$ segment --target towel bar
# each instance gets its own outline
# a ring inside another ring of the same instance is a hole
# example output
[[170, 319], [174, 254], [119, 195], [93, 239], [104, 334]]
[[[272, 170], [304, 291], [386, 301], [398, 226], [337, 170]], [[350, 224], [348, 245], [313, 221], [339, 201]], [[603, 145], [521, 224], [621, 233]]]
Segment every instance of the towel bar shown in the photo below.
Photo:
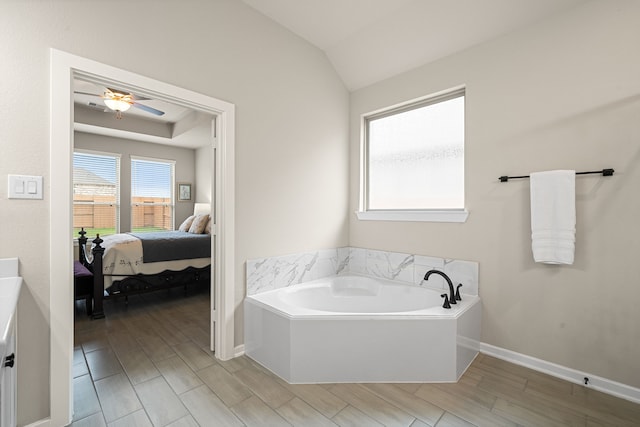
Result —
[[[576, 172], [576, 175], [597, 174], [601, 174], [604, 176], [612, 176], [614, 173], [614, 169], [610, 168], [606, 169], [604, 169], [600, 171], [594, 171]], [[514, 179], [527, 178], [531, 177], [528, 175], [525, 175], [521, 176], [500, 176], [499, 178], [500, 182], [508, 182], [509, 179]]]

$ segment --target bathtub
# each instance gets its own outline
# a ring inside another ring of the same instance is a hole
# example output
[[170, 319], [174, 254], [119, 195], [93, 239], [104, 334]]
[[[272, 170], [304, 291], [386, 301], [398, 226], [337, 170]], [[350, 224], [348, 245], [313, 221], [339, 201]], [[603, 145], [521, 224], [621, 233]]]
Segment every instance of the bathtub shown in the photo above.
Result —
[[444, 291], [360, 276], [336, 276], [245, 297], [244, 304], [245, 354], [290, 383], [387, 382], [456, 382], [478, 353], [480, 340], [481, 304], [479, 297], [462, 293], [462, 301], [448, 309], [442, 308]]

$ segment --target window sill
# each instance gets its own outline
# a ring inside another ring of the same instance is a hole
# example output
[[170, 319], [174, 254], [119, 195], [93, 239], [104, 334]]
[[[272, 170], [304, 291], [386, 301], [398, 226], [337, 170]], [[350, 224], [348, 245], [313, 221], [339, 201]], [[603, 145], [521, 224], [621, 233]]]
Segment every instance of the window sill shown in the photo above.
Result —
[[356, 211], [357, 218], [360, 220], [387, 221], [402, 221], [425, 222], [436, 222], [465, 223], [468, 217], [469, 211], [462, 209], [453, 209], [451, 210], [436, 210], [414, 211], [385, 211], [381, 210], [377, 211]]

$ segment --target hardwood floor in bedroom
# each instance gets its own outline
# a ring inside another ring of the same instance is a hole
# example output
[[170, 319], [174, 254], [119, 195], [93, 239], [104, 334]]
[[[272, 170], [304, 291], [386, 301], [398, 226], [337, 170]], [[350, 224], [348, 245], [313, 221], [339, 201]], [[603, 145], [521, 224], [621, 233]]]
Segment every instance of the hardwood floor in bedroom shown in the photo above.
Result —
[[235, 426], [438, 426], [640, 426], [640, 405], [607, 395], [484, 355], [479, 356], [457, 384], [353, 384], [289, 385], [246, 357], [224, 362], [217, 360], [209, 350], [209, 295], [207, 291], [192, 291], [186, 298], [178, 288], [130, 298], [128, 306], [123, 300], [105, 301], [106, 319], [92, 321], [87, 318], [82, 305], [78, 303], [76, 311], [74, 365], [74, 426]]

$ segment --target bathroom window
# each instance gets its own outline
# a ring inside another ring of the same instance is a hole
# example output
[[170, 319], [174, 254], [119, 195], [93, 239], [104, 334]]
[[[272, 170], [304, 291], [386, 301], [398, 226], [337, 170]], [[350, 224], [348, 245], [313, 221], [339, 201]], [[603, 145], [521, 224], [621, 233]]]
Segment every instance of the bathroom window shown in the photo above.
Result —
[[115, 154], [76, 150], [73, 154], [73, 238], [79, 238], [78, 231], [83, 227], [87, 233], [85, 237], [93, 239], [98, 233], [102, 236], [119, 232], [120, 194], [120, 156]]
[[464, 222], [468, 214], [464, 207], [465, 88], [457, 88], [402, 105], [364, 115], [362, 126], [363, 132], [361, 156], [361, 195], [359, 219]]
[[131, 216], [132, 232], [165, 231], [174, 229], [174, 173], [175, 161], [135, 157], [131, 157], [131, 201], [132, 211]]

